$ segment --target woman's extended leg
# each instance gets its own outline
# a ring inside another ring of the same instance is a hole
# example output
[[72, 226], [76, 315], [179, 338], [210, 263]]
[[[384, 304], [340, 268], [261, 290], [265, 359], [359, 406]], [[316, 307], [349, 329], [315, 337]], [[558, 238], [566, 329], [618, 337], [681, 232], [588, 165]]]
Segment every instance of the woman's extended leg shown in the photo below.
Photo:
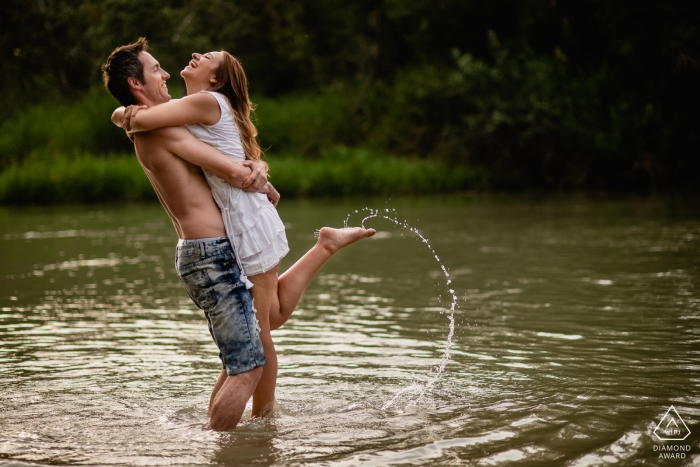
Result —
[[278, 266], [264, 273], [248, 277], [255, 286], [250, 289], [261, 330], [260, 334], [267, 362], [263, 367], [263, 373], [253, 394], [252, 417], [263, 416], [273, 408], [275, 399], [275, 390], [278, 368], [277, 357], [270, 331], [279, 328], [291, 315], [306, 288], [316, 274], [330, 257], [342, 248], [363, 238], [372, 236], [377, 232], [373, 229], [364, 229], [360, 228], [340, 229], [324, 228], [320, 230], [318, 242], [311, 249], [278, 279]]
[[273, 299], [276, 295], [278, 284], [278, 265], [266, 272], [248, 277], [254, 285], [250, 290], [260, 329], [260, 335], [267, 363], [263, 367], [263, 373], [253, 393], [252, 417], [261, 416], [273, 408], [275, 397], [275, 389], [277, 377], [278, 365], [276, 352], [270, 334], [270, 312]]
[[336, 229], [325, 227], [320, 230], [317, 243], [301, 258], [279, 278], [276, 293], [273, 297], [269, 314], [270, 329], [275, 330], [284, 324], [289, 318], [296, 307], [302, 295], [314, 277], [329, 258], [339, 250], [363, 238], [372, 236], [377, 232], [373, 229], [353, 228]]

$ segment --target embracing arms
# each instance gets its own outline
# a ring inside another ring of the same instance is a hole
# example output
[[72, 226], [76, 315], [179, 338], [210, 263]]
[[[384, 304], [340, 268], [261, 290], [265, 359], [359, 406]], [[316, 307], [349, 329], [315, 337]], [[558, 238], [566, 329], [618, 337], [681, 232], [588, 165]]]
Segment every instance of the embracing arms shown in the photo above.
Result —
[[115, 110], [112, 116], [113, 123], [131, 133], [159, 129], [166, 149], [187, 161], [219, 176], [232, 186], [240, 188], [245, 191], [266, 193], [272, 205], [277, 205], [280, 195], [268, 181], [265, 164], [259, 161], [238, 162], [224, 155], [212, 147], [198, 140], [181, 125], [200, 123], [210, 125], [218, 122], [221, 115], [219, 105], [216, 99], [208, 93], [198, 93], [179, 100], [174, 100], [148, 108], [140, 106], [121, 107]]
[[221, 116], [221, 112], [217, 100], [208, 93], [199, 93], [147, 108], [146, 106], [137, 106], [119, 107], [112, 115], [112, 123], [130, 132], [150, 131], [159, 128], [201, 123], [207, 125], [212, 125], [218, 122]]
[[183, 127], [169, 127], [158, 130], [162, 142], [165, 149], [194, 165], [198, 166], [220, 177], [232, 186], [243, 189], [244, 191], [265, 193], [272, 204], [276, 206], [280, 198], [279, 192], [267, 181], [267, 175], [265, 164], [260, 161], [248, 161], [240, 162], [224, 155], [211, 146], [200, 141], [190, 134], [188, 130]]

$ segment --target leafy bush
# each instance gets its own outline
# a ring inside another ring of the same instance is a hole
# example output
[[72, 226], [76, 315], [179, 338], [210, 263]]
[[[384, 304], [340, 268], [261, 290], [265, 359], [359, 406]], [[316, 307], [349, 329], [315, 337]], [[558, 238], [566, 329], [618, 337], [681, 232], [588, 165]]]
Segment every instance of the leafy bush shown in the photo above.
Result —
[[64, 157], [71, 157], [86, 153], [97, 154], [131, 151], [133, 147], [122, 131], [111, 123], [110, 118], [112, 112], [119, 104], [102, 88], [94, 88], [78, 101], [68, 104], [57, 104], [49, 102], [29, 107], [0, 124], [0, 169], [30, 157], [51, 158], [53, 154], [60, 154]]
[[565, 56], [541, 57], [527, 50], [517, 53], [499, 45], [492, 33], [493, 64], [453, 50], [454, 65], [452, 69], [427, 67], [411, 70], [397, 78], [387, 102], [380, 104], [382, 109], [376, 130], [370, 139], [380, 147], [392, 148], [401, 153], [431, 154], [458, 164], [472, 166], [480, 174], [477, 184], [482, 188], [520, 190], [528, 188], [561, 189], [586, 185], [590, 160], [615, 150], [601, 122], [595, 77], [582, 81], [572, 80], [563, 63]]
[[340, 144], [347, 145], [356, 144], [360, 139], [359, 129], [354, 121], [354, 91], [342, 86], [332, 86], [316, 94], [297, 94], [274, 99], [259, 97], [255, 98], [258, 130], [261, 138], [261, 145], [272, 153], [292, 153], [308, 156], [318, 156], [322, 149]]

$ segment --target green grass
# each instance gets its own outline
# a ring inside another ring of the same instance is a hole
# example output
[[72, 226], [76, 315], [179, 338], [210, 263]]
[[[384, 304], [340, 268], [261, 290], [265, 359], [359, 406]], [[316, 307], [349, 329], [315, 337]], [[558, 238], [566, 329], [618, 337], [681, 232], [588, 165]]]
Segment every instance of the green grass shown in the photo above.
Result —
[[[82, 154], [102, 155], [129, 152], [132, 146], [122, 131], [111, 123], [110, 115], [119, 104], [101, 87], [95, 87], [77, 101], [60, 103], [47, 102], [27, 107], [0, 123], [0, 169], [29, 158], [45, 158], [57, 153], [67, 158]], [[338, 87], [327, 89], [317, 94], [306, 94], [289, 96], [272, 99], [258, 96], [253, 99], [257, 105], [256, 122], [261, 138], [261, 145], [272, 152], [299, 154], [315, 157], [325, 148], [341, 144], [352, 145], [360, 141], [359, 131], [354, 123], [354, 91]]]
[[29, 107], [17, 113], [0, 124], [0, 169], [29, 158], [49, 158], [56, 154], [66, 157], [80, 156], [82, 154], [99, 154], [122, 153], [130, 151], [133, 146], [121, 130], [111, 123], [110, 118], [112, 112], [119, 104], [104, 89], [94, 88], [78, 101], [69, 103], [57, 103], [47, 102]]
[[344, 87], [338, 86], [323, 90], [317, 94], [296, 94], [272, 99], [259, 96], [253, 96], [256, 106], [256, 125], [260, 134], [261, 147], [274, 153], [298, 154], [317, 156], [323, 149], [339, 145], [356, 146], [362, 139], [359, 126], [355, 120], [354, 109], [355, 91]]
[[14, 164], [0, 174], [0, 203], [16, 205], [113, 202], [158, 200], [149, 181], [135, 157], [131, 155], [114, 156], [106, 158], [86, 155], [69, 158], [55, 157], [49, 160], [28, 160], [22, 163]]
[[[469, 189], [472, 182], [471, 174], [465, 168], [456, 168], [432, 161], [403, 159], [379, 154], [367, 150], [338, 147], [324, 152], [320, 158], [313, 159], [291, 156], [270, 156], [270, 179], [284, 197], [316, 196], [337, 197], [352, 195], [378, 195], [450, 192]], [[32, 158], [12, 165], [0, 174], [0, 204], [21, 205], [139, 201], [157, 201], [156, 197], [150, 184], [134, 155], [122, 155], [107, 157], [81, 155], [69, 157], [56, 156], [49, 159]]]
[[270, 157], [270, 180], [280, 193], [287, 196], [312, 196], [335, 197], [353, 195], [376, 195], [409, 194], [452, 192], [470, 189], [473, 183], [472, 175], [465, 167], [451, 167], [445, 164], [429, 160], [416, 160], [394, 157], [363, 149], [350, 149], [342, 146], [323, 151], [319, 159], [310, 159], [292, 156], [282, 157]]
[[[258, 122], [262, 145], [269, 153], [271, 181], [284, 197], [412, 194], [448, 192], [473, 188], [473, 177], [468, 168], [450, 166], [433, 160], [391, 156], [379, 150], [347, 147], [360, 145], [362, 137], [354, 111], [355, 91], [338, 85], [313, 95], [296, 95], [273, 99], [256, 97]], [[123, 133], [110, 122], [110, 116], [117, 103], [104, 89], [94, 88], [78, 101], [60, 104], [46, 103], [28, 107], [0, 124], [0, 203], [12, 205], [141, 201], [157, 199], [142, 169], [133, 155], [133, 146]]]

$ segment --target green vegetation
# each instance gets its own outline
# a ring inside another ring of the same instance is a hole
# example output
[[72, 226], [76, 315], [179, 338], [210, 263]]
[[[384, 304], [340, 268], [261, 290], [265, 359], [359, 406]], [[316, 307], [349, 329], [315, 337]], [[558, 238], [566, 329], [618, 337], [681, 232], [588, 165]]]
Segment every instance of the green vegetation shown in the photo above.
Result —
[[110, 120], [111, 113], [118, 105], [114, 99], [102, 89], [95, 88], [78, 101], [60, 104], [44, 103], [30, 106], [0, 124], [0, 169], [6, 169], [14, 163], [22, 162], [27, 159], [49, 161], [55, 157], [69, 158], [84, 154], [103, 155], [118, 153], [133, 152], [133, 146], [122, 130], [113, 125]]
[[465, 167], [451, 167], [444, 163], [424, 160], [413, 160], [382, 155], [366, 150], [337, 147], [323, 152], [320, 158], [314, 159], [291, 157], [270, 158], [270, 180], [281, 194], [289, 196], [320, 196], [333, 197], [349, 195], [379, 195], [451, 192], [470, 189], [473, 185], [473, 176]]
[[[337, 142], [351, 144], [359, 139], [359, 131], [353, 126], [352, 93], [347, 90], [336, 88], [321, 94], [296, 96], [277, 99], [259, 98], [257, 115], [263, 146], [269, 149], [267, 159], [271, 165], [271, 180], [283, 196], [336, 196], [449, 192], [473, 188], [473, 178], [468, 168], [434, 160], [389, 156], [385, 151], [348, 147]], [[97, 88], [75, 103], [52, 107], [44, 104], [30, 107], [15, 119], [7, 120], [0, 125], [0, 162], [5, 169], [0, 174], [0, 204], [37, 204], [156, 200], [147, 178], [133, 155], [133, 147], [122, 131], [110, 122], [109, 117], [116, 103], [105, 91]], [[111, 152], [114, 147], [120, 148], [122, 153]]]
[[[60, 203], [156, 200], [147, 178], [133, 155], [133, 147], [122, 131], [108, 120], [116, 102], [105, 92], [98, 87], [76, 103], [53, 106], [45, 104], [30, 106], [25, 112], [0, 124], [0, 164], [4, 169], [0, 175], [0, 204], [47, 204]], [[430, 193], [471, 189], [472, 179], [465, 167], [452, 167], [436, 161], [391, 157], [384, 152], [365, 149], [350, 149], [335, 142], [353, 143], [358, 135], [352, 131], [351, 93], [337, 89], [319, 95], [305, 95], [280, 99], [258, 98], [258, 124], [263, 135], [262, 142], [268, 150], [272, 181], [284, 196], [332, 196], [413, 193]], [[121, 152], [112, 152], [116, 146]]]
[[[340, 176], [360, 160], [367, 186], [383, 186], [384, 192], [462, 189], [521, 191], [697, 191], [700, 145], [697, 113], [700, 108], [700, 3], [675, 0], [654, 4], [590, 0], [519, 2], [514, 0], [470, 1], [389, 0], [382, 2], [289, 2], [269, 0], [258, 2], [143, 0], [67, 0], [60, 2], [6, 0], [0, 18], [0, 84], [8, 111], [0, 114], [0, 168], [2, 180], [11, 179], [27, 167], [71, 166], [86, 155], [105, 162], [132, 150], [129, 142], [108, 120], [115, 103], [100, 86], [99, 66], [116, 46], [147, 36], [153, 53], [171, 74], [172, 94], [184, 92], [177, 74], [193, 52], [225, 48], [243, 60], [258, 107], [260, 142], [269, 154], [274, 176], [289, 194], [320, 195], [378, 191]], [[324, 174], [299, 181], [298, 167]], [[431, 174], [423, 177], [405, 175], [425, 169]]]
[[148, 179], [134, 156], [121, 155], [108, 158], [99, 158], [92, 156], [76, 156], [70, 159], [62, 157], [54, 157], [49, 160], [28, 160], [19, 164], [14, 164], [0, 174], [0, 203], [18, 205], [39, 204], [85, 203], [153, 200], [157, 199]]
[[317, 157], [324, 149], [339, 145], [362, 145], [362, 134], [355, 120], [354, 109], [354, 90], [338, 86], [324, 90], [320, 93], [305, 93], [272, 99], [253, 95], [253, 100], [257, 105], [256, 116], [261, 146], [272, 155], [279, 153], [302, 155], [311, 158]]
[[[465, 168], [451, 168], [446, 165], [429, 161], [413, 161], [342, 147], [338, 147], [313, 160], [297, 157], [270, 158], [271, 180], [283, 196], [314, 196], [335, 197], [349, 195], [364, 195], [444, 192], [468, 189], [471, 185], [470, 173]], [[17, 205], [135, 201], [153, 201], [157, 199], [146, 176], [134, 155], [113, 155], [109, 157], [79, 156], [71, 158], [59, 157], [43, 160], [28, 160], [11, 166], [0, 174], [0, 203]]]

